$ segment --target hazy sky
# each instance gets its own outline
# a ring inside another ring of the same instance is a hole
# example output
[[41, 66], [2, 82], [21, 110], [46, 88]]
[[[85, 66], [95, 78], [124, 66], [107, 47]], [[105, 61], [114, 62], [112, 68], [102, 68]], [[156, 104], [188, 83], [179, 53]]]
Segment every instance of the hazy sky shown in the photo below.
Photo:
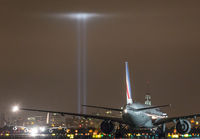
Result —
[[48, 1], [34, 0], [30, 1], [24, 0], [11, 1], [7, 0], [0, 0], [0, 103], [1, 111], [6, 108], [10, 108], [12, 104], [19, 104], [24, 107], [38, 108], [61, 111], [77, 112], [77, 52], [78, 40], [77, 21], [67, 17], [72, 13], [94, 13], [99, 15], [92, 18], [86, 22], [86, 29], [87, 65], [87, 104], [117, 107], [123, 106], [126, 102], [125, 91], [125, 67], [124, 62], [128, 59], [131, 77], [132, 93], [133, 99], [139, 102], [144, 102], [144, 96], [147, 91], [146, 83], [149, 79], [153, 105], [172, 104], [172, 109], [164, 109], [170, 116], [187, 114], [188, 113], [198, 113], [200, 104], [200, 54], [200, 8], [199, 1], [135, 1], [131, 0], [123, 1], [96, 1], [92, 0], [76, 1]]

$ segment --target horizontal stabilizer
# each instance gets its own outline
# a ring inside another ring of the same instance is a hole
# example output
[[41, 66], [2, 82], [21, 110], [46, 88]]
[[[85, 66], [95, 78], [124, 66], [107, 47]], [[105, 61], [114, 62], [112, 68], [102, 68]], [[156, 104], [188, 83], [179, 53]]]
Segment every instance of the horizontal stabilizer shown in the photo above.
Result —
[[164, 107], [171, 107], [171, 104], [167, 104], [167, 105], [153, 106], [143, 108], [135, 109], [129, 108], [135, 111], [140, 111], [144, 110], [153, 109]]
[[119, 109], [107, 107], [96, 106], [90, 105], [81, 105], [84, 107], [88, 107], [95, 108], [108, 110], [117, 111], [124, 111], [121, 109]]

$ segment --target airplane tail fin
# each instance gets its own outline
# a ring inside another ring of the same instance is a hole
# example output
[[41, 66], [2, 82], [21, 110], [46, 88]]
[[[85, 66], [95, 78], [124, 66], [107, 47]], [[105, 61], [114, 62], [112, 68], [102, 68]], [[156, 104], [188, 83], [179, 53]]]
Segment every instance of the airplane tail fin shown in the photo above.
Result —
[[131, 89], [130, 80], [128, 66], [128, 62], [125, 62], [126, 74], [126, 92], [127, 100], [127, 104], [132, 104], [133, 103], [131, 95]]

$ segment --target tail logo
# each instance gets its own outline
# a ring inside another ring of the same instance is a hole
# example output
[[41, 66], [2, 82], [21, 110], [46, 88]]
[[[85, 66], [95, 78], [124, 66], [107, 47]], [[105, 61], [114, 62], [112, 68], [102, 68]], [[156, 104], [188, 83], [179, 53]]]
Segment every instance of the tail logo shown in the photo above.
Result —
[[125, 62], [126, 74], [126, 90], [127, 94], [126, 92], [127, 98], [127, 104], [128, 104], [132, 103], [131, 90], [130, 82], [129, 75], [128, 66], [128, 62]]

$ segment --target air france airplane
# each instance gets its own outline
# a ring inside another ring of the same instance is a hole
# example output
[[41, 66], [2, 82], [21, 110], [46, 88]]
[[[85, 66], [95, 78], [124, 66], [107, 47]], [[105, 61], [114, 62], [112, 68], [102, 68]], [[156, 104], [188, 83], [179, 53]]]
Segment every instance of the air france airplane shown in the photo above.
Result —
[[130, 83], [128, 66], [128, 62], [125, 62], [126, 78], [126, 100], [127, 102], [123, 109], [112, 108], [99, 106], [85, 105], [82, 106], [89, 107], [103, 109], [115, 111], [122, 112], [122, 113], [121, 117], [101, 116], [97, 115], [83, 114], [79, 113], [63, 112], [47, 110], [36, 109], [30, 108], [20, 108], [14, 107], [14, 111], [21, 110], [30, 111], [47, 112], [52, 113], [56, 113], [60, 114], [64, 116], [65, 115], [79, 116], [81, 117], [98, 119], [102, 120], [102, 122], [100, 126], [102, 132], [106, 134], [116, 133], [115, 126], [116, 128], [115, 123], [119, 123], [120, 126], [119, 131], [121, 133], [123, 126], [128, 126], [131, 128], [150, 128], [154, 129], [157, 128], [160, 137], [161, 136], [165, 136], [165, 124], [170, 122], [174, 122], [176, 126], [177, 131], [181, 134], [189, 133], [191, 129], [191, 125], [189, 121], [186, 119], [200, 117], [200, 114], [194, 114], [183, 116], [172, 117], [168, 117], [166, 113], [161, 112], [159, 108], [164, 107], [170, 106], [171, 105], [150, 106], [143, 104], [134, 102], [132, 99], [131, 94], [131, 88]]

